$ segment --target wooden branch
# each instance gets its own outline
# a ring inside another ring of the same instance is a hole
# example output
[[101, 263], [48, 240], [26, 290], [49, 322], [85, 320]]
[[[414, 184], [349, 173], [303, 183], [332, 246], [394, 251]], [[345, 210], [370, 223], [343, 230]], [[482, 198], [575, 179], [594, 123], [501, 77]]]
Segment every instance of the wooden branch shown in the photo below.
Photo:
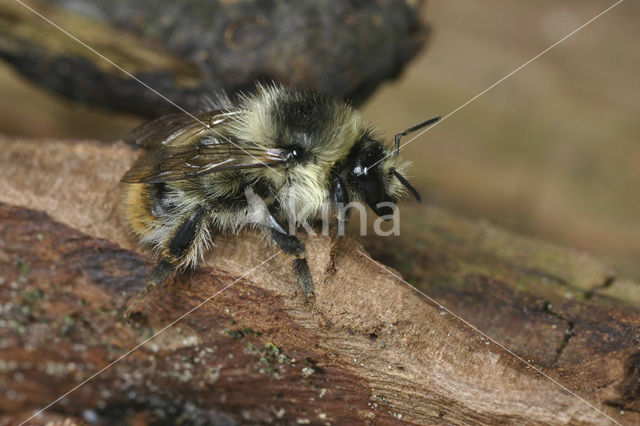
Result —
[[[122, 185], [117, 182], [138, 154], [125, 144], [103, 145], [88, 141], [0, 140], [0, 297], [2, 304], [0, 343], [0, 422], [17, 424], [155, 333], [162, 332], [50, 408], [35, 423], [65, 419], [106, 424], [165, 422], [229, 424], [270, 422], [312, 424], [469, 423], [608, 424], [607, 418], [438, 307], [361, 254], [361, 245], [347, 237], [334, 274], [327, 272], [330, 248], [323, 237], [307, 238], [311, 268], [317, 283], [315, 307], [304, 306], [286, 257], [279, 254], [263, 266], [257, 266], [278, 250], [251, 232], [235, 238], [220, 238], [206, 265], [173, 279], [165, 288], [150, 295], [141, 306], [147, 314], [133, 327], [120, 318], [125, 305], [143, 286], [153, 260], [137, 250], [119, 216]], [[496, 337], [612, 417], [627, 424], [638, 423], [638, 342], [628, 340], [640, 322], [637, 308], [601, 294], [605, 285], [597, 262], [570, 252], [511, 236], [486, 225], [469, 223], [430, 208], [425, 216], [408, 215], [416, 234], [410, 247], [366, 240], [374, 255], [404, 264], [406, 276], [429, 288], [437, 299]], [[212, 299], [164, 331], [166, 326], [214, 294]], [[564, 293], [585, 295], [571, 299], [553, 298]]]

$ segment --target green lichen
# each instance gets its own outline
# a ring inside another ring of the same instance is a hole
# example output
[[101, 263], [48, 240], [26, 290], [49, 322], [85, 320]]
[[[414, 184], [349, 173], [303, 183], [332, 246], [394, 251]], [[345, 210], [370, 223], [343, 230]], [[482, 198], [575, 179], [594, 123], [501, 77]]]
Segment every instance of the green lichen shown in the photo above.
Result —
[[25, 262], [21, 259], [18, 259], [16, 263], [19, 271], [19, 278], [24, 278], [30, 274], [31, 270], [30, 266]]
[[34, 303], [41, 299], [44, 295], [43, 291], [38, 288], [37, 288], [23, 292], [23, 299], [28, 302], [33, 303]]
[[291, 363], [290, 358], [283, 354], [280, 349], [273, 342], [269, 342], [257, 350], [259, 357], [259, 361], [263, 367], [259, 369], [259, 372], [263, 374], [267, 374], [271, 377], [280, 378], [278, 371], [276, 368], [277, 364], [283, 365], [287, 365]]
[[64, 336], [68, 336], [72, 334], [74, 330], [76, 321], [75, 320], [72, 316], [68, 315], [64, 315], [63, 319], [62, 328], [62, 332]]
[[253, 330], [247, 327], [236, 329], [223, 329], [223, 333], [231, 338], [238, 339], [246, 337], [259, 337], [260, 333]]

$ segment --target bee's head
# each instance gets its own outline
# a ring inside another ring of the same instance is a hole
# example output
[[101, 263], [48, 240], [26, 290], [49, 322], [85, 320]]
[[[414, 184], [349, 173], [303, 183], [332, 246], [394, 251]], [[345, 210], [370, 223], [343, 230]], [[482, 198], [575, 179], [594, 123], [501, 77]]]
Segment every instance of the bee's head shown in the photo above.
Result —
[[403, 174], [406, 170], [409, 163], [401, 161], [399, 157], [390, 150], [385, 148], [382, 143], [371, 136], [368, 131], [361, 140], [354, 145], [343, 167], [343, 175], [346, 179], [353, 195], [362, 200], [379, 216], [385, 216], [393, 214], [393, 209], [387, 204], [380, 207], [380, 203], [395, 203], [409, 191], [420, 203], [420, 195], [406, 179]]

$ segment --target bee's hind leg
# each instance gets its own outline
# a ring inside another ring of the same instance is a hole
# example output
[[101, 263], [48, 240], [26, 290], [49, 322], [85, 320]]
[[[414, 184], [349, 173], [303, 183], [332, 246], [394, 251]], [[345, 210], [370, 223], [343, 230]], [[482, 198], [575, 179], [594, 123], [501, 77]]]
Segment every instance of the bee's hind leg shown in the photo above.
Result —
[[161, 260], [154, 268], [147, 280], [147, 285], [143, 291], [130, 303], [124, 315], [125, 319], [129, 319], [134, 312], [138, 304], [156, 287], [162, 286], [166, 282], [169, 277], [184, 260], [193, 246], [194, 241], [201, 224], [206, 209], [199, 207], [188, 217], [184, 220], [168, 243], [165, 250], [165, 255]]
[[124, 318], [128, 320], [136, 310], [137, 305], [157, 286], [161, 286], [176, 269], [176, 265], [172, 263], [168, 258], [163, 258], [154, 268], [147, 280], [147, 285], [132, 301], [127, 308], [124, 314]]
[[297, 280], [303, 291], [305, 296], [308, 300], [314, 298], [314, 285], [311, 273], [306, 258], [306, 250], [304, 244], [296, 236], [287, 234], [276, 228], [271, 228], [271, 231], [273, 239], [284, 252], [294, 257], [293, 267]]

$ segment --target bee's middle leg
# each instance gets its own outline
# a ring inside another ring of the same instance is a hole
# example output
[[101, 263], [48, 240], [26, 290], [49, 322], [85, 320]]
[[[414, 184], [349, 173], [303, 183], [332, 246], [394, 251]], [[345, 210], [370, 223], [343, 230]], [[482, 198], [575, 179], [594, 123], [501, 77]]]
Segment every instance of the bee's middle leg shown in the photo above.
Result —
[[136, 297], [129, 305], [124, 315], [127, 319], [131, 316], [139, 302], [143, 300], [155, 287], [159, 287], [163, 285], [178, 266], [184, 262], [193, 246], [197, 233], [201, 225], [205, 210], [204, 208], [199, 207], [183, 221], [166, 245], [163, 256], [159, 263], [155, 266], [147, 281], [147, 285], [143, 291], [139, 293]]
[[350, 211], [347, 209], [350, 202], [350, 198], [345, 184], [339, 176], [335, 176], [332, 181], [331, 193], [332, 197], [334, 216], [336, 221], [334, 226], [330, 227], [330, 261], [326, 272], [335, 273], [336, 271], [335, 264], [341, 237], [344, 235], [345, 226], [350, 216]]
[[271, 228], [271, 231], [273, 239], [284, 252], [294, 257], [293, 267], [299, 284], [304, 292], [305, 297], [310, 298], [314, 296], [314, 285], [312, 277], [306, 257], [306, 249], [304, 243], [299, 240], [296, 236], [283, 233], [279, 230], [275, 228]]

